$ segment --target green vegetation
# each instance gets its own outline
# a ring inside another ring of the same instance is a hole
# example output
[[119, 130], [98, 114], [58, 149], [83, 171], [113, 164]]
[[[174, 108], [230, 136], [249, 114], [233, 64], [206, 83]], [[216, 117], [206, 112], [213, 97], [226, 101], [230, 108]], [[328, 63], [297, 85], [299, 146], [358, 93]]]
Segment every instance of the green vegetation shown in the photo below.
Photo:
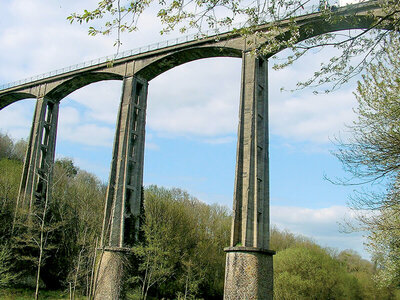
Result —
[[131, 281], [137, 284], [143, 297], [153, 290], [159, 298], [165, 297], [169, 299], [192, 299], [197, 296], [206, 299], [218, 299], [222, 297], [224, 277], [225, 256], [223, 249], [229, 242], [229, 235], [231, 223], [230, 213], [226, 208], [216, 205], [209, 206], [201, 202], [182, 190], [176, 189], [169, 190], [155, 186], [150, 186], [145, 191], [145, 222], [143, 227], [144, 239], [142, 244], [134, 248], [134, 252], [139, 260], [139, 272]]
[[[29, 290], [21, 288], [7, 288], [9, 289], [4, 289], [0, 290], [0, 299], [5, 300], [32, 300], [33, 297], [34, 299], [34, 294], [35, 294], [34, 290]], [[68, 292], [56, 291], [42, 291], [40, 295], [40, 299], [56, 300], [60, 299], [70, 299], [70, 296]], [[79, 297], [75, 297], [75, 300], [83, 300], [88, 298], [81, 296]]]
[[385, 53], [377, 64], [368, 66], [368, 73], [358, 85], [356, 96], [358, 103], [358, 107], [356, 111], [358, 118], [350, 128], [352, 132], [352, 137], [348, 142], [339, 142], [339, 150], [336, 154], [345, 168], [351, 175], [351, 181], [345, 180], [343, 184], [378, 183], [381, 190], [365, 188], [354, 195], [350, 203], [351, 208], [356, 212], [359, 223], [350, 225], [350, 229], [355, 230], [361, 229], [369, 232], [369, 241], [368, 246], [378, 267], [375, 279], [383, 287], [400, 288], [400, 184], [400, 130], [399, 123], [400, 119], [399, 108], [400, 76], [400, 37], [395, 35], [387, 46]]
[[[34, 289], [36, 285], [36, 276], [40, 270], [38, 287], [52, 290], [61, 289], [84, 295], [88, 293], [91, 281], [93, 260], [95, 256], [95, 243], [100, 234], [103, 211], [105, 187], [95, 176], [75, 167], [70, 159], [61, 159], [54, 164], [54, 184], [51, 188], [51, 201], [44, 206], [39, 203], [28, 213], [25, 209], [20, 207], [16, 213], [16, 202], [20, 180], [22, 172], [21, 149], [26, 143], [21, 141], [14, 144], [6, 135], [0, 134], [0, 144], [8, 146], [0, 148], [0, 206], [0, 215], [2, 219], [0, 227], [0, 260], [5, 262], [0, 270], [0, 282], [8, 282], [8, 286], [20, 287]], [[16, 216], [14, 230], [12, 234], [12, 227], [14, 215]], [[3, 247], [12, 253], [3, 252]]]
[[[40, 250], [35, 242], [42, 231], [46, 237], [42, 255], [38, 299], [85, 299], [92, 287], [93, 274], [92, 269], [95, 259], [95, 250], [101, 230], [105, 188], [96, 177], [76, 167], [70, 159], [63, 159], [55, 163], [54, 187], [46, 215], [44, 228], [37, 227], [37, 222], [21, 222], [28, 219], [23, 210], [17, 212], [15, 231], [11, 235], [11, 225], [14, 214], [22, 163], [14, 154], [14, 143], [8, 143], [10, 150], [0, 158], [0, 213], [3, 219], [0, 228], [0, 299], [33, 299], [35, 292], [37, 269]], [[126, 290], [128, 299], [222, 299], [224, 278], [225, 256], [223, 249], [229, 244], [231, 220], [231, 214], [227, 208], [216, 205], [207, 205], [179, 189], [167, 189], [155, 186], [145, 188], [145, 215], [139, 244], [134, 247], [127, 266]], [[356, 253], [349, 250], [338, 253], [330, 249], [324, 249], [308, 238], [275, 228], [271, 229], [271, 248], [277, 251], [274, 262], [275, 299], [400, 299], [395, 285], [383, 286], [375, 278], [383, 271], [383, 267], [364, 260]], [[0, 134], [0, 142], [8, 137]]]
[[383, 300], [396, 299], [400, 299], [399, 291], [392, 287], [383, 287], [375, 280], [375, 276], [379, 270], [370, 262], [361, 258], [357, 253], [351, 250], [346, 250], [338, 253], [334, 250], [322, 248], [313, 241], [302, 236], [296, 236], [289, 232], [283, 231], [273, 228], [271, 232], [271, 249], [276, 249], [277, 253], [274, 258], [274, 299], [278, 300], [301, 299], [362, 299], [373, 300], [378, 299]]

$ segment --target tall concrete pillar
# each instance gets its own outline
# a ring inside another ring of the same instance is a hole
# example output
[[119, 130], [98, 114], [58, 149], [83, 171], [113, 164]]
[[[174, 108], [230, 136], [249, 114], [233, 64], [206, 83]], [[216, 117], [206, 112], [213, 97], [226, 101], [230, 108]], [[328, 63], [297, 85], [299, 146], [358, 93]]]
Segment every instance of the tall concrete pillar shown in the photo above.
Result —
[[233, 210], [233, 220], [230, 247], [225, 249], [227, 254], [226, 259], [224, 299], [228, 300], [273, 299], [273, 272], [272, 257], [274, 252], [269, 249], [269, 198], [268, 109], [268, 61], [262, 57], [257, 57], [248, 52], [244, 52], [242, 59], [242, 74], [241, 85], [240, 116], [238, 132], [237, 153]]
[[147, 100], [147, 92], [148, 82], [135, 76], [124, 78], [121, 103], [117, 122], [110, 176], [105, 207], [101, 243], [102, 250], [99, 270], [95, 285], [95, 299], [108, 300], [115, 300], [121, 298], [121, 291], [125, 253], [129, 252], [129, 248], [138, 240], [142, 210], [142, 195], [145, 131], [145, 124]]
[[56, 138], [59, 107], [59, 102], [54, 102], [46, 97], [42, 97], [37, 99], [28, 145], [23, 170], [17, 202], [17, 207], [28, 208], [30, 213], [36, 204], [43, 203], [45, 198], [51, 196], [47, 189], [51, 188], [54, 158], [55, 154]]

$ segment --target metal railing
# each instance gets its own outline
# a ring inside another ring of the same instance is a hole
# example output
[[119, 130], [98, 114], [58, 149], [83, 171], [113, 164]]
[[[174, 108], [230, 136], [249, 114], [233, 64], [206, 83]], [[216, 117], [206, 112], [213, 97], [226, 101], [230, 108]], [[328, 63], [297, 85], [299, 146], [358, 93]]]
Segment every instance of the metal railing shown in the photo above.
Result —
[[[100, 65], [104, 63], [115, 61], [115, 60], [141, 54], [148, 52], [182, 44], [200, 39], [219, 35], [230, 32], [235, 28], [241, 28], [247, 24], [240, 23], [227, 27], [207, 30], [206, 32], [193, 34], [188, 35], [156, 43], [130, 50], [88, 61], [45, 73], [20, 80], [1, 85], [0, 86], [0, 91], [13, 87], [60, 75], [89, 67]], [[320, 5], [314, 5], [306, 7], [300, 7], [289, 14], [284, 15], [283, 19], [291, 17], [296, 17], [311, 14], [320, 11]], [[263, 24], [268, 24], [266, 20]]]

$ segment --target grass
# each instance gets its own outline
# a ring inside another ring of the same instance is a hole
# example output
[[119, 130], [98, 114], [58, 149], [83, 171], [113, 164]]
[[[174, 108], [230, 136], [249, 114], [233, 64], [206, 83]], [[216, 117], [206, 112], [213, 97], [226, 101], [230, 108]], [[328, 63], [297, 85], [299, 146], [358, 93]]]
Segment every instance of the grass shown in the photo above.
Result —
[[[34, 290], [22, 289], [3, 289], [1, 290], [0, 291], [0, 299], [3, 300], [30, 300], [34, 299], [35, 292]], [[55, 300], [62, 299], [69, 299], [69, 295], [67, 292], [61, 291], [51, 291], [41, 290], [39, 295], [39, 299]], [[80, 297], [75, 297], [76, 300], [82, 300], [86, 299], [86, 297], [78, 296]]]

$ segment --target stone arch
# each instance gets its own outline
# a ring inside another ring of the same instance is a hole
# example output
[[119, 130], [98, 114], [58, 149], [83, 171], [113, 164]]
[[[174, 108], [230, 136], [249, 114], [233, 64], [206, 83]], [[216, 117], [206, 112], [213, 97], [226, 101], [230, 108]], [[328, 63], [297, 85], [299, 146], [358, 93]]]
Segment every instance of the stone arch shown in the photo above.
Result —
[[[325, 34], [339, 31], [343, 30], [360, 29], [366, 29], [371, 27], [376, 20], [372, 14], [354, 15], [350, 15], [352, 14], [345, 11], [339, 14], [343, 19], [339, 22], [331, 22], [320, 16], [319, 15], [311, 18], [306, 18], [298, 22], [299, 26], [299, 38], [297, 42], [298, 43], [317, 36]], [[278, 39], [283, 40], [288, 40], [290, 36], [288, 32], [278, 36]], [[281, 51], [286, 49], [285, 46], [275, 52], [272, 52], [265, 56], [270, 57], [276, 54]], [[382, 28], [380, 29], [389, 30], [386, 28]], [[355, 13], [358, 10], [353, 9]]]
[[68, 95], [73, 92], [83, 87], [96, 82], [106, 80], [122, 80], [123, 78], [122, 76], [114, 73], [100, 72], [85, 72], [71, 78], [63, 82], [52, 89], [46, 93], [46, 97], [55, 101], [60, 101]]
[[11, 104], [20, 100], [34, 98], [32, 99], [36, 99], [37, 96], [33, 94], [29, 93], [21, 92], [16, 92], [14, 93], [10, 93], [0, 96], [0, 110]]
[[[89, 84], [105, 80], [122, 80], [123, 76], [114, 73], [104, 72], [84, 72], [66, 80], [56, 84], [54, 88], [51, 83], [46, 84], [51, 87], [50, 90], [41, 96], [46, 96], [45, 97], [57, 102], [61, 100], [71, 93]], [[0, 96], [0, 110], [9, 105], [20, 100], [32, 98], [35, 99], [39, 97], [42, 93], [39, 92], [39, 89], [34, 88], [33, 90], [37, 90], [36, 93], [30, 92], [10, 92]]]
[[153, 79], [159, 75], [175, 67], [185, 63], [200, 59], [216, 57], [231, 57], [242, 58], [242, 50], [234, 48], [228, 47], [223, 47], [199, 47], [186, 49], [179, 51], [175, 52], [152, 61], [144, 66], [134, 71], [136, 75], [145, 79], [149, 81]]
[[[135, 70], [135, 74], [149, 81], [161, 74], [175, 67], [188, 62], [204, 58], [219, 57], [231, 57], [242, 58], [242, 53], [246, 47], [244, 37], [236, 36], [232, 39], [237, 41], [229, 44], [233, 47], [227, 46], [223, 46], [224, 43], [228, 44], [226, 41], [219, 41], [215, 43], [222, 46], [201, 46], [189, 48], [171, 53], [164, 56], [141, 60], [137, 60], [143, 64]], [[332, 23], [320, 17], [320, 15], [308, 16], [298, 22], [299, 26], [300, 35], [298, 43], [316, 36], [332, 32], [351, 29], [362, 29], [369, 28], [375, 20], [373, 16], [369, 14], [359, 15], [351, 15], [346, 11], [340, 13], [344, 18], [339, 22]], [[277, 38], [284, 40], [289, 38], [289, 32], [286, 32]], [[265, 56], [268, 58], [285, 49], [283, 46], [282, 48]], [[280, 26], [287, 26], [286, 21]], [[356, 8], [353, 12], [357, 12]]]

